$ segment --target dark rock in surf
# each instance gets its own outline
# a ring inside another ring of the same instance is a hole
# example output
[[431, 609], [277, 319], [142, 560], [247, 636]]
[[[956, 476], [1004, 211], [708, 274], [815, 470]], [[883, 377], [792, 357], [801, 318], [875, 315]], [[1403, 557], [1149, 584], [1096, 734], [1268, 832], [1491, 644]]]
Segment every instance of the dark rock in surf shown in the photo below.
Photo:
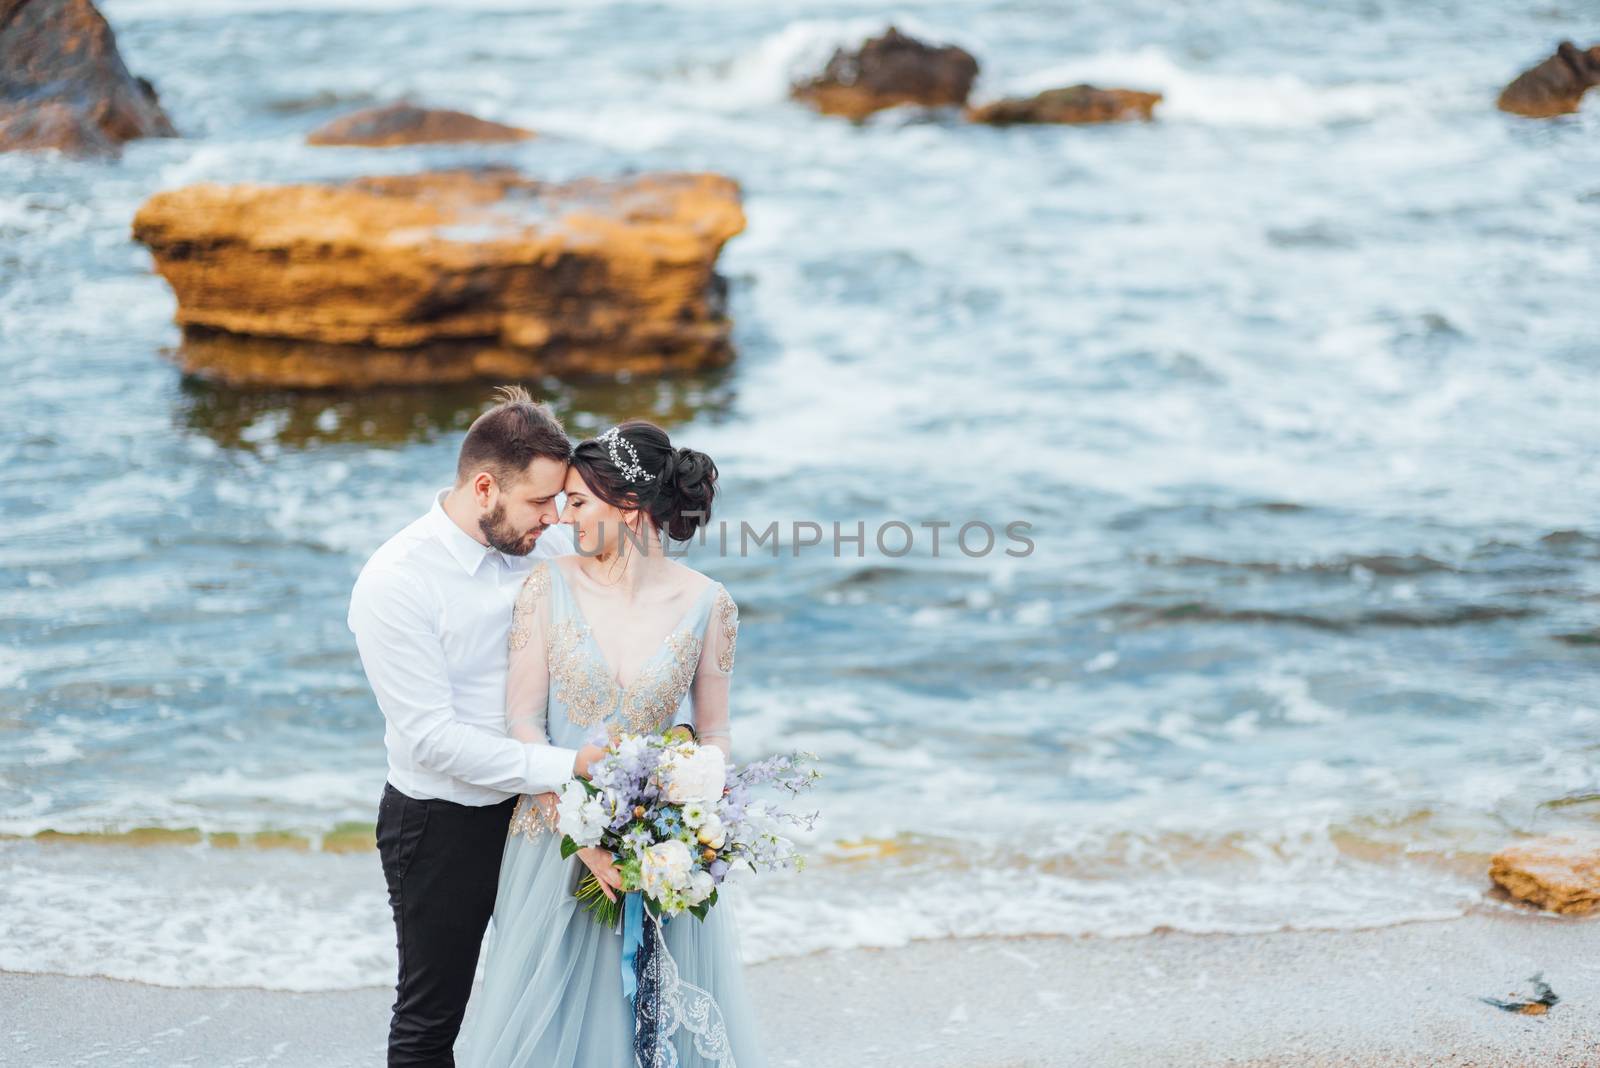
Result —
[[1575, 112], [1588, 89], [1600, 83], [1600, 44], [1583, 51], [1569, 41], [1563, 41], [1552, 56], [1520, 75], [1503, 90], [1498, 100], [1498, 106], [1501, 110], [1529, 117], [1544, 118]]
[[501, 143], [527, 140], [536, 136], [532, 131], [479, 118], [461, 111], [425, 108], [405, 102], [366, 109], [339, 118], [319, 128], [308, 136], [307, 141], [310, 145], [382, 147], [436, 143]]
[[124, 142], [138, 138], [178, 136], [148, 80], [133, 76], [122, 61], [109, 24], [89, 0], [0, 0], [0, 151], [55, 150], [78, 156], [117, 156]]
[[955, 45], [932, 46], [889, 27], [883, 35], [868, 40], [857, 50], [838, 49], [819, 75], [791, 86], [791, 96], [825, 114], [840, 115], [859, 122], [877, 111], [903, 105], [930, 107], [964, 106], [980, 68], [977, 59]]
[[1008, 98], [967, 109], [969, 121], [994, 125], [1051, 123], [1080, 124], [1152, 119], [1155, 106], [1162, 100], [1162, 94], [1124, 89], [1103, 89], [1085, 83], [1068, 87], [1047, 90], [1028, 98]]

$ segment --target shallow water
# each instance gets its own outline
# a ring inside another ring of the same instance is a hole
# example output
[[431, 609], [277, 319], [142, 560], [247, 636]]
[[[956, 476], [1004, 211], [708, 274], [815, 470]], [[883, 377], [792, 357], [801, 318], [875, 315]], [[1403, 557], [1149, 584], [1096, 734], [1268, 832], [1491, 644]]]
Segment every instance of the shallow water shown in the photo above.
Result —
[[[1484, 901], [1486, 856], [1515, 835], [1593, 820], [1594, 804], [1550, 805], [1594, 789], [1600, 741], [1596, 283], [1600, 276], [1600, 110], [1542, 123], [1497, 114], [1494, 94], [1563, 37], [1592, 38], [1581, 4], [1509, 12], [1484, 4], [1142, 3], [1082, 11], [1024, 2], [922, 3], [893, 9], [902, 29], [966, 45], [985, 63], [980, 98], [1087, 80], [1167, 93], [1157, 124], [991, 131], [945, 117], [889, 113], [858, 129], [787, 104], [784, 84], [886, 20], [873, 5], [695, 3], [548, 5], [114, 1], [105, 5], [131, 69], [152, 77], [185, 140], [133, 144], [119, 165], [0, 155], [0, 732], [0, 961], [0, 968], [102, 973], [166, 983], [325, 988], [387, 981], [393, 942], [373, 855], [25, 838], [42, 831], [118, 834], [149, 827], [321, 836], [372, 819], [383, 776], [381, 727], [343, 622], [349, 586], [366, 553], [424, 508], [484, 390], [246, 395], [182, 379], [171, 362], [173, 298], [127, 230], [148, 194], [188, 182], [324, 178], [497, 160], [552, 178], [644, 168], [716, 169], [743, 183], [750, 226], [724, 252], [740, 357], [730, 370], [664, 381], [539, 384], [578, 435], [643, 414], [718, 460], [727, 522], [1030, 522], [1031, 556], [790, 554], [693, 560], [726, 583], [743, 606], [734, 727], [739, 758], [802, 745], [823, 758], [814, 870], [753, 887], [741, 916], [751, 957], [954, 934], [1264, 929], [1447, 916]], [[524, 146], [380, 151], [304, 148], [303, 134], [344, 110], [406, 94], [541, 131]]]

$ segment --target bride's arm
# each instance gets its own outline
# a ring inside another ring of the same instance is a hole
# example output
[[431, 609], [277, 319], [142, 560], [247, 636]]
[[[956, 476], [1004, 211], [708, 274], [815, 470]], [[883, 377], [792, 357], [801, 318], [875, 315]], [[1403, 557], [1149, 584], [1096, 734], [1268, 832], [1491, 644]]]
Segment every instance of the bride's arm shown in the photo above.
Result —
[[[516, 599], [509, 636], [505, 700], [506, 727], [510, 736], [541, 754], [539, 762], [550, 769], [548, 781], [557, 786], [587, 769], [587, 761], [578, 758], [594, 753], [552, 745], [547, 728], [549, 676], [546, 637], [549, 612], [549, 564], [539, 563], [530, 573]], [[553, 806], [554, 793], [536, 795]], [[557, 769], [565, 769], [566, 774], [558, 778]]]
[[[549, 664], [546, 640], [549, 612], [549, 564], [536, 565], [516, 598], [509, 637], [505, 713], [508, 732], [517, 740], [563, 754], [568, 766], [587, 774], [588, 764], [604, 755], [598, 747], [588, 744], [578, 751], [552, 745], [548, 733]], [[578, 858], [595, 873], [606, 896], [614, 902], [622, 879], [608, 850], [592, 847], [578, 850]], [[553, 791], [534, 794], [531, 802], [538, 807], [548, 828], [557, 828], [555, 812], [559, 796]]]
[[738, 625], [738, 607], [726, 590], [719, 584], [703, 641], [701, 656], [691, 688], [695, 730], [701, 742], [717, 745], [731, 759], [731, 743], [729, 697]]

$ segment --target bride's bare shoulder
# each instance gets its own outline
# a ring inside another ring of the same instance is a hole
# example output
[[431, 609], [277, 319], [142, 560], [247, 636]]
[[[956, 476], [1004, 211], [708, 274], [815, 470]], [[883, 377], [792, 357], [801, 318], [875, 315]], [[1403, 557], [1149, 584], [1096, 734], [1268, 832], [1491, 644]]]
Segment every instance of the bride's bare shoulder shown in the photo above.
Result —
[[674, 576], [679, 588], [694, 596], [698, 596], [709, 586], [715, 583], [715, 580], [701, 572], [678, 561], [669, 561], [675, 572]]

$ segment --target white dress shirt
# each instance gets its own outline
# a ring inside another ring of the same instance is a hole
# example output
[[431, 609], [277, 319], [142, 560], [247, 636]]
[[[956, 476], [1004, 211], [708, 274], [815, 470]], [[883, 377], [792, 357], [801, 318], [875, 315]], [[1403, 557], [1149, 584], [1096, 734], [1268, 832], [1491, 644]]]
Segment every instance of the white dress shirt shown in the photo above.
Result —
[[384, 543], [363, 567], [352, 592], [348, 618], [364, 670], [386, 720], [385, 739], [391, 785], [411, 798], [444, 800], [474, 806], [493, 804], [519, 794], [555, 790], [572, 778], [576, 750], [515, 740], [507, 735], [505, 704], [508, 635], [515, 599], [534, 560], [576, 551], [571, 533], [564, 523], [545, 529], [529, 557], [507, 556], [469, 536], [442, 510], [443, 489], [430, 510]]

